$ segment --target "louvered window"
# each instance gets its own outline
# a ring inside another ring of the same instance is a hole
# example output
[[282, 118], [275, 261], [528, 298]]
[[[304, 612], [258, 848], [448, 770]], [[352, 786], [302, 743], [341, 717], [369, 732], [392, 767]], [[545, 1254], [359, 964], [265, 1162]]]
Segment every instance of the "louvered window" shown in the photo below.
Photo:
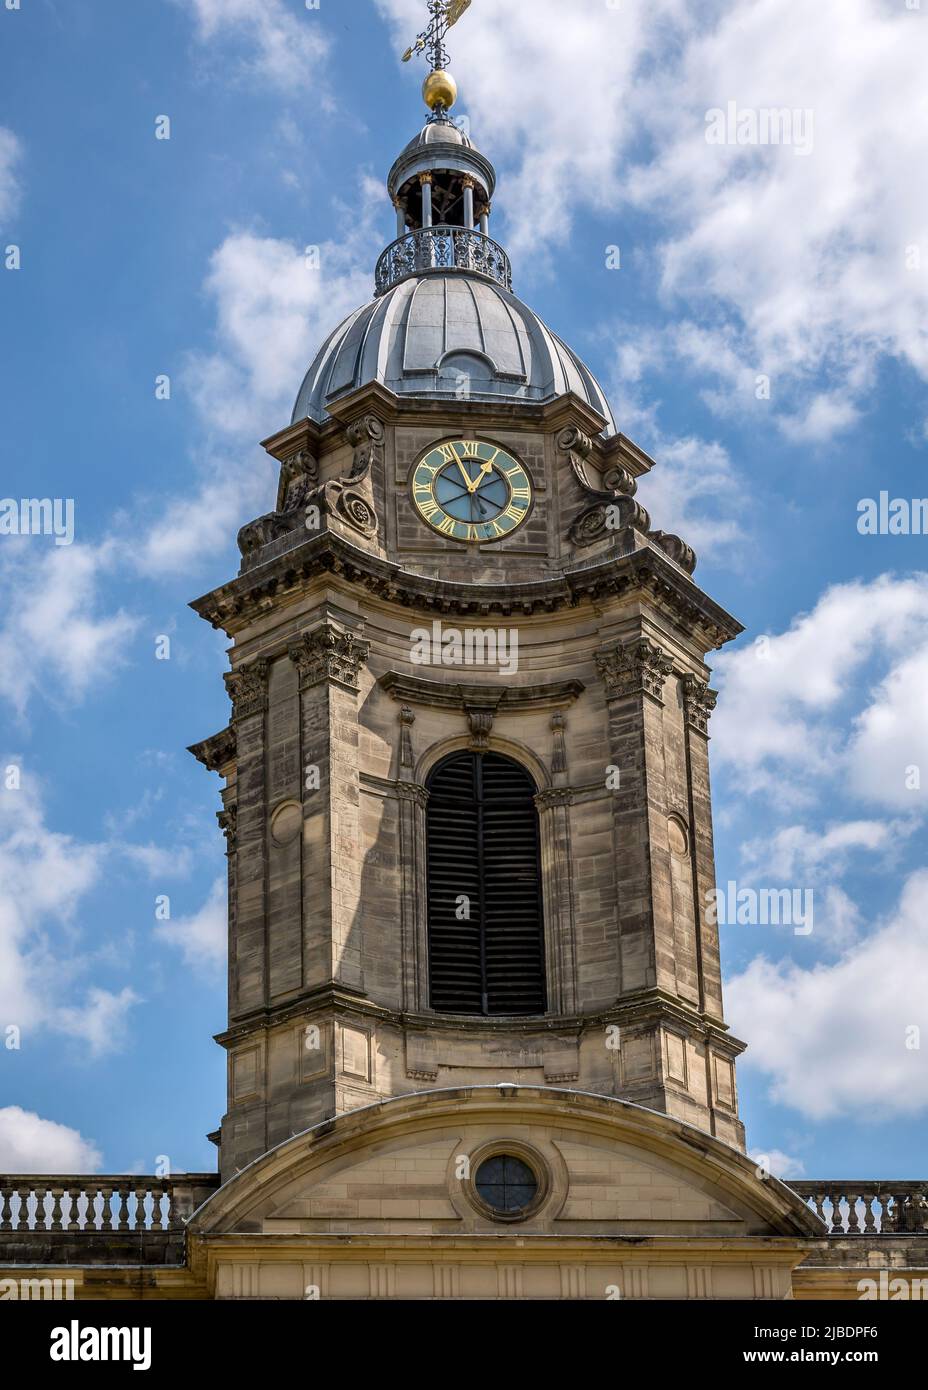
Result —
[[430, 777], [427, 819], [430, 1006], [438, 1012], [475, 1015], [531, 1015], [545, 1012], [546, 998], [540, 877], [538, 816], [534, 801], [536, 788], [529, 774], [514, 761], [494, 753], [464, 752], [451, 755], [437, 766]]

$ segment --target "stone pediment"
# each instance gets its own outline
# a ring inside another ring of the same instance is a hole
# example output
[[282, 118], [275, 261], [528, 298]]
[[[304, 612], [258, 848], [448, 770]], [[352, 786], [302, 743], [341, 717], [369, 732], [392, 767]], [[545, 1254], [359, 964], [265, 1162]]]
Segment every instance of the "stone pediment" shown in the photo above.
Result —
[[[725, 1238], [810, 1235], [818, 1228], [803, 1202], [776, 1180], [760, 1181], [745, 1155], [674, 1119], [616, 1099], [557, 1089], [506, 1086], [418, 1093], [354, 1111], [289, 1140], [234, 1177], [194, 1216], [190, 1233], [210, 1236], [245, 1232], [280, 1237], [358, 1235], [467, 1237], [501, 1233], [530, 1236], [704, 1237]], [[539, 1192], [526, 1218], [502, 1224], [487, 1212], [473, 1186], [474, 1173], [486, 1156], [506, 1152], [524, 1159], [537, 1174]]]

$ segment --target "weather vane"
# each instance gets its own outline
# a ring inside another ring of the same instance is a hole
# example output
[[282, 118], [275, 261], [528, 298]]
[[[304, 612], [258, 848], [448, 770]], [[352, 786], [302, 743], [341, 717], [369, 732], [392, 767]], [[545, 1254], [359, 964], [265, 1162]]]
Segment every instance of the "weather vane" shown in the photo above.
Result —
[[407, 62], [415, 55], [423, 52], [427, 53], [433, 72], [446, 70], [450, 59], [444, 43], [448, 30], [457, 23], [470, 6], [472, 0], [429, 0], [430, 24], [417, 38], [415, 42], [403, 55], [403, 61]]

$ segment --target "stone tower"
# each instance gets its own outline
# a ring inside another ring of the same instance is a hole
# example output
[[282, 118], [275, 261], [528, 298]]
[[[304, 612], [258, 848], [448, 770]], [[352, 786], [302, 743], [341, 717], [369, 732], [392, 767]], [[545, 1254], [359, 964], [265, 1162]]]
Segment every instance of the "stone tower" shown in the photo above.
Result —
[[388, 176], [399, 236], [379, 258], [373, 299], [333, 332], [308, 370], [290, 424], [264, 444], [281, 469], [276, 510], [240, 532], [241, 572], [192, 607], [231, 638], [230, 727], [190, 750], [225, 782], [220, 820], [228, 842], [229, 918], [228, 1094], [220, 1141], [223, 1178], [319, 1121], [407, 1092], [507, 1082], [616, 1096], [677, 1117], [742, 1148], [733, 1063], [742, 1048], [723, 1023], [717, 929], [705, 912], [714, 874], [707, 726], [714, 701], [704, 657], [742, 629], [694, 584], [695, 555], [681, 539], [654, 529], [634, 492], [653, 461], [620, 432], [593, 374], [512, 292], [510, 260], [489, 234], [495, 170], [450, 118], [440, 82], [429, 120]]

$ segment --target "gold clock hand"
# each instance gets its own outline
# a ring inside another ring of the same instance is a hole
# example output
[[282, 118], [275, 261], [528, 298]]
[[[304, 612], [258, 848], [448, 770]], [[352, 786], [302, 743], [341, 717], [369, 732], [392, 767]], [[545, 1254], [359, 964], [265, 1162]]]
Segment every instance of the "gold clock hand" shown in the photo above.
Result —
[[453, 445], [451, 447], [456, 459], [459, 470], [467, 487], [469, 492], [473, 492], [474, 488], [468, 471], [465, 467], [462, 459], [457, 453]]

